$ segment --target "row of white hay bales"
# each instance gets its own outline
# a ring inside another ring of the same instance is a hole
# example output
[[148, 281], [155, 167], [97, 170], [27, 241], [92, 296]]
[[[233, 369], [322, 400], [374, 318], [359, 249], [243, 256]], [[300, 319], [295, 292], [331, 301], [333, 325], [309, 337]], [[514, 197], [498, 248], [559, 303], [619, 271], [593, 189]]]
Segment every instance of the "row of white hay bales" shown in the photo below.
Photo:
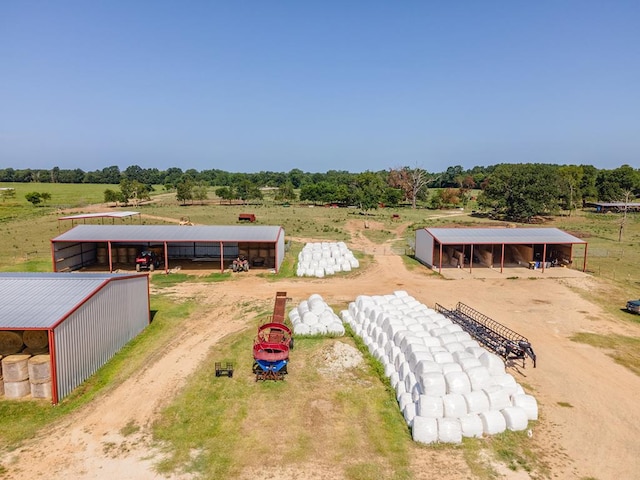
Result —
[[347, 272], [359, 267], [359, 262], [348, 248], [344, 242], [310, 242], [305, 245], [298, 256], [298, 264], [296, 272], [298, 277], [308, 276], [320, 278], [343, 271]]
[[340, 315], [363, 340], [372, 355], [384, 364], [385, 372], [395, 390], [398, 404], [415, 440], [422, 443], [460, 443], [463, 437], [479, 437], [509, 430], [525, 430], [530, 420], [538, 420], [538, 406], [535, 397], [527, 395], [511, 374], [506, 373], [503, 359], [483, 348], [456, 324], [441, 314], [421, 303], [404, 291], [397, 291], [392, 294], [381, 296], [360, 296]]
[[295, 335], [326, 335], [341, 336], [345, 334], [345, 329], [341, 319], [324, 300], [320, 294], [312, 294], [307, 300], [303, 300], [289, 312], [289, 319], [293, 327], [293, 331]]

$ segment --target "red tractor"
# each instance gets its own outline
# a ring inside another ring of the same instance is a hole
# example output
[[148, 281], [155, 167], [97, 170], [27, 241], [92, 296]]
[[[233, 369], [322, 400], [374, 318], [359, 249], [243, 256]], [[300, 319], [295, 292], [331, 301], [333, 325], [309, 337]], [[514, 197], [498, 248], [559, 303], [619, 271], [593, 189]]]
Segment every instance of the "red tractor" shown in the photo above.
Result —
[[162, 264], [162, 260], [154, 251], [150, 250], [144, 250], [138, 254], [136, 258], [136, 271], [146, 270], [153, 271], [157, 268]]

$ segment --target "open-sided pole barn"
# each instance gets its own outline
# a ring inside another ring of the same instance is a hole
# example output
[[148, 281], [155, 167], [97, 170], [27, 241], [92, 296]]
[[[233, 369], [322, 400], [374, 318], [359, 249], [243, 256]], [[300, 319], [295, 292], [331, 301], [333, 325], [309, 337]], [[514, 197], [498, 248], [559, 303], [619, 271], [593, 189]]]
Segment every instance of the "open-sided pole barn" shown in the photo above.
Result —
[[221, 273], [225, 268], [225, 262], [244, 254], [252, 266], [271, 268], [278, 272], [285, 255], [284, 230], [281, 226], [183, 226], [161, 225], [79, 225], [51, 240], [53, 265], [54, 271], [70, 271], [94, 265], [104, 265], [111, 272], [116, 264], [134, 265], [137, 253], [142, 250], [153, 249], [164, 259], [164, 268], [167, 273], [172, 261], [181, 260], [218, 262]]
[[[139, 334], [150, 323], [149, 290], [149, 277], [145, 275], [128, 274], [60, 273], [0, 273], [0, 338], [9, 338], [6, 342], [0, 341], [0, 347], [6, 359], [14, 354], [36, 355], [45, 354], [49, 356], [51, 402], [55, 404], [65, 397], [109, 360], [128, 342]], [[38, 351], [32, 351], [34, 347], [27, 338], [39, 338]]]
[[584, 245], [584, 254], [583, 271], [586, 271], [587, 253], [587, 242], [556, 228], [424, 228], [416, 231], [415, 246], [416, 259], [441, 273], [443, 267], [451, 267], [468, 268], [472, 271], [474, 264], [492, 268], [499, 265], [501, 274], [506, 265], [527, 265], [533, 268], [539, 268], [543, 271], [552, 266], [566, 266], [572, 264], [574, 255], [573, 250], [574, 245]]

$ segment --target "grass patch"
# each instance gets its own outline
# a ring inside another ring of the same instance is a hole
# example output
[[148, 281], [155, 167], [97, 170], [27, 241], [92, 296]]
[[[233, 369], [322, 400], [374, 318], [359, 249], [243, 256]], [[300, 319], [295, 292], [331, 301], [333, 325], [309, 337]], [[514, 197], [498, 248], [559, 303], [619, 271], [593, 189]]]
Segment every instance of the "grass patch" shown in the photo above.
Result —
[[636, 337], [630, 337], [619, 335], [602, 335], [590, 333], [577, 333], [570, 338], [573, 341], [586, 344], [599, 348], [607, 350], [607, 355], [614, 359], [615, 362], [629, 369], [637, 375], [640, 375], [640, 338]]
[[396, 238], [396, 236], [393, 232], [386, 230], [376, 230], [366, 229], [361, 232], [367, 239], [374, 243], [378, 244], [382, 244], [391, 239]]

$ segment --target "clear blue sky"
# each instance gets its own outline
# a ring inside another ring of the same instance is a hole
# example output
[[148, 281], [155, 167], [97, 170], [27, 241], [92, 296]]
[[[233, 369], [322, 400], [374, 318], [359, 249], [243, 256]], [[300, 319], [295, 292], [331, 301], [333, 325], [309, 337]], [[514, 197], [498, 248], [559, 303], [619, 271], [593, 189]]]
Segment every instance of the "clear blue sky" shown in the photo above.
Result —
[[296, 167], [308, 172], [381, 170], [401, 166], [417, 166], [436, 172], [456, 164], [468, 168], [505, 162], [582, 163], [612, 169], [624, 164], [640, 167], [640, 4], [637, 0], [447, 1], [318, 1], [282, 0], [228, 1], [0, 0], [0, 168], [82, 168], [85, 172], [112, 165], [205, 170], [215, 168], [235, 172], [288, 171]]

